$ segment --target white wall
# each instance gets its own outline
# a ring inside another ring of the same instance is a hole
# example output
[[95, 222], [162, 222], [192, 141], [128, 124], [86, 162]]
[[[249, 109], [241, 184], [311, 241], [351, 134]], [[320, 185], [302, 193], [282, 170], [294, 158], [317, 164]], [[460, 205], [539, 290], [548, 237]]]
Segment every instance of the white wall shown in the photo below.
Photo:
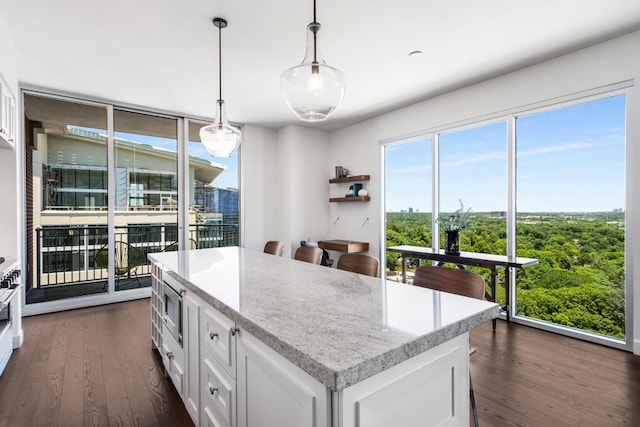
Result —
[[[0, 255], [18, 257], [21, 250], [19, 235], [18, 210], [13, 208], [23, 202], [19, 192], [18, 165], [18, 151], [10, 149], [0, 149], [0, 183], [3, 183], [2, 204], [5, 208], [0, 211]], [[17, 60], [17, 54], [14, 42], [10, 35], [3, 17], [0, 13], [0, 42], [2, 59], [0, 61], [0, 72], [14, 96], [18, 97]], [[20, 110], [18, 100], [15, 106]], [[20, 128], [16, 127], [19, 133]]]
[[266, 240], [279, 240], [285, 242], [285, 256], [292, 256], [300, 241], [309, 238], [316, 240], [322, 238], [328, 228], [329, 198], [328, 180], [331, 176], [327, 171], [329, 147], [329, 137], [326, 132], [295, 126], [288, 126], [277, 132], [255, 126], [244, 126], [241, 158], [241, 181], [244, 248], [262, 251]]
[[310, 238], [317, 241], [323, 237], [328, 227], [329, 203], [329, 186], [328, 181], [331, 175], [327, 173], [326, 166], [329, 161], [329, 136], [326, 132], [295, 126], [288, 126], [278, 131], [278, 186], [277, 190], [279, 207], [278, 222], [278, 235], [276, 240], [281, 240], [285, 242], [285, 256], [291, 256], [300, 245], [300, 241]]
[[[380, 189], [381, 185], [379, 169], [379, 151], [374, 128], [368, 124], [352, 126], [332, 135], [330, 147], [330, 163], [327, 170], [331, 177], [335, 176], [335, 166], [342, 166], [348, 169], [350, 175], [370, 175], [370, 180], [361, 182], [370, 195], [370, 202], [330, 203], [330, 223], [334, 224], [326, 239], [336, 239], [358, 241], [364, 241], [369, 243], [369, 254], [379, 257], [380, 251], [379, 245], [380, 213]], [[331, 197], [343, 197], [350, 192], [349, 187], [351, 183], [331, 184]], [[333, 252], [330, 257], [336, 260], [342, 254]]]
[[[409, 134], [487, 115], [628, 80], [640, 81], [640, 56], [637, 51], [640, 44], [640, 31], [481, 83], [333, 132], [330, 136], [330, 152], [328, 170], [334, 165], [342, 165], [357, 173], [372, 173], [372, 180], [369, 185], [372, 195], [371, 203], [365, 208], [354, 206], [331, 206], [331, 219], [340, 214], [340, 228], [335, 227], [335, 238], [347, 236], [347, 230], [357, 230], [363, 214], [369, 215], [376, 227], [365, 227], [358, 238], [375, 244], [380, 240], [379, 227], [380, 198], [378, 146], [381, 140]], [[640, 268], [632, 268], [640, 263], [640, 168], [636, 166], [640, 163], [640, 89], [635, 85], [627, 99], [627, 243], [628, 247], [627, 272], [634, 284], [634, 289], [633, 304], [636, 308], [633, 314], [634, 352], [640, 355]], [[369, 252], [382, 256], [377, 247]]]
[[277, 226], [278, 210], [278, 193], [276, 184], [278, 179], [277, 158], [277, 140], [275, 131], [255, 126], [248, 125], [243, 127], [243, 141], [241, 147], [240, 185], [241, 211], [244, 219], [241, 231], [245, 248], [262, 251], [266, 240], [278, 240]]

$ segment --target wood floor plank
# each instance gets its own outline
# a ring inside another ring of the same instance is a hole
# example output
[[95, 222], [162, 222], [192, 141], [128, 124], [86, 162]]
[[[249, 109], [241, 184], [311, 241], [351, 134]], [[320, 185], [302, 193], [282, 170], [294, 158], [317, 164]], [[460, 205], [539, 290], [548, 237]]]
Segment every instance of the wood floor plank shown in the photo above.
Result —
[[14, 350], [13, 354], [6, 367], [3, 376], [0, 380], [0, 427], [6, 426], [15, 407], [15, 403], [18, 395], [15, 390], [19, 390], [29, 372], [28, 368], [31, 364], [31, 360], [35, 357], [38, 337], [43, 326], [41, 322], [25, 322], [24, 333], [24, 343], [21, 348]]
[[130, 403], [134, 425], [139, 426], [157, 426], [159, 423], [153, 404], [146, 388], [143, 374], [140, 368], [139, 361], [141, 350], [138, 345], [140, 338], [135, 328], [128, 322], [129, 316], [119, 314], [114, 321], [114, 329], [120, 333], [114, 333], [118, 355], [126, 390]]
[[104, 377], [101, 364], [99, 346], [97, 338], [98, 333], [95, 313], [84, 318], [83, 324], [84, 328], [83, 333], [83, 363], [84, 371], [83, 375], [84, 383], [83, 416], [83, 425], [88, 426], [103, 426], [108, 425], [108, 410], [106, 402], [106, 397], [104, 385]]
[[76, 317], [70, 322], [68, 335], [67, 346], [66, 361], [64, 371], [62, 394], [60, 406], [59, 421], [59, 426], [72, 427], [81, 427], [83, 422], [84, 372], [83, 366], [84, 362], [84, 348], [83, 343], [84, 327], [83, 322], [81, 317]]
[[38, 425], [56, 425], [59, 420], [60, 403], [62, 394], [64, 371], [66, 360], [66, 355], [68, 343], [69, 319], [65, 319], [55, 323], [55, 332], [44, 375], [43, 384], [39, 396], [34, 416], [34, 419]]
[[24, 378], [22, 383], [18, 390], [13, 409], [8, 421], [8, 426], [28, 426], [33, 425], [33, 419], [44, 378], [44, 374], [48, 361], [55, 330], [55, 324], [48, 324], [43, 326], [37, 339], [33, 357], [30, 364], [27, 368], [28, 371]]
[[122, 334], [124, 331], [114, 328], [116, 320], [119, 314], [117, 307], [110, 306], [109, 309], [103, 309], [96, 313], [96, 324], [98, 332], [98, 343], [100, 354], [100, 358], [104, 379], [103, 383], [107, 402], [109, 425], [116, 426], [130, 426], [134, 425], [127, 392], [120, 363], [119, 354], [121, 350], [117, 345], [113, 334]]
[[501, 321], [497, 331], [492, 333], [490, 325], [482, 325], [471, 333], [471, 344], [478, 349], [471, 359], [471, 364], [481, 424], [495, 426], [523, 425], [528, 426], [550, 425], [557, 426], [628, 426], [640, 425], [640, 357], [625, 352], [512, 323], [508, 325]]
[[[179, 412], [172, 410], [176, 405], [185, 407], [166, 374], [159, 355], [151, 349], [150, 328], [150, 312], [148, 299], [142, 304], [131, 304], [122, 312], [129, 325], [130, 330], [136, 330], [136, 335], [146, 337], [136, 341], [137, 352], [139, 356], [139, 366], [142, 371], [145, 385], [161, 425], [172, 426], [189, 426], [193, 424], [186, 410]], [[148, 319], [148, 321], [140, 321], [140, 319]]]

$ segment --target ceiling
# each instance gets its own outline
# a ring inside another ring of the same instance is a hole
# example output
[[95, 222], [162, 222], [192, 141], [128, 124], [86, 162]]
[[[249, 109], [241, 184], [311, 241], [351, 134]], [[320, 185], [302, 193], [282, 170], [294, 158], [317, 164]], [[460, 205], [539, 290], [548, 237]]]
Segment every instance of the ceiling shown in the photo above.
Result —
[[[223, 97], [227, 103], [229, 121], [277, 128], [297, 121], [285, 105], [280, 92], [280, 75], [283, 70], [299, 63], [304, 55], [306, 26], [312, 19], [312, 0], [135, 0], [112, 0], [105, 2], [74, 0], [0, 0], [0, 13], [14, 39], [18, 53], [17, 69], [21, 83], [90, 97], [200, 117], [213, 117], [217, 93], [217, 29], [211, 24], [212, 17], [221, 16], [230, 23], [223, 31]], [[346, 74], [347, 90], [343, 104], [330, 120], [311, 126], [331, 130], [572, 51], [640, 28], [640, 0], [317, 0], [318, 21], [322, 24], [320, 47], [328, 64], [340, 69]], [[425, 53], [415, 60], [407, 54], [418, 49]]]

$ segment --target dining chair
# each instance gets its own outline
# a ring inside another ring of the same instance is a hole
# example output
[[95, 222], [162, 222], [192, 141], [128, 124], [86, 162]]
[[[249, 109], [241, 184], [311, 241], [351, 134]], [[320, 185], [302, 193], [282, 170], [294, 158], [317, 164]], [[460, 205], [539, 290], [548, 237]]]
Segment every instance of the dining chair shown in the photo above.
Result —
[[336, 268], [338, 269], [375, 277], [379, 277], [379, 263], [378, 259], [372, 256], [363, 254], [353, 253], [348, 253], [341, 256], [338, 260]]
[[[415, 270], [413, 281], [413, 285], [451, 293], [468, 297], [479, 299], [483, 299], [485, 292], [485, 285], [484, 278], [480, 275], [470, 271], [454, 268], [431, 266], [420, 266]], [[469, 370], [470, 403], [475, 427], [479, 426], [477, 411], [471, 377], [471, 372]], [[469, 355], [475, 353], [475, 348], [469, 347]]]
[[274, 255], [279, 256], [283, 256], [284, 251], [285, 247], [284, 242], [280, 241], [269, 241], [265, 244], [263, 252], [265, 253]]
[[294, 259], [297, 260], [311, 263], [316, 264], [320, 264], [322, 259], [323, 251], [319, 247], [300, 246], [296, 251], [294, 255]]

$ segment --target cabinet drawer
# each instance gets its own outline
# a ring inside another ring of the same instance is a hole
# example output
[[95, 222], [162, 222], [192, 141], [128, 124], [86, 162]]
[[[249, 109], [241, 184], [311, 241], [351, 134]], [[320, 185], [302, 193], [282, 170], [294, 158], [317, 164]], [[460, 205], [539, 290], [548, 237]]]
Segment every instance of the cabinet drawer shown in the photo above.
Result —
[[184, 371], [182, 366], [174, 360], [171, 361], [171, 367], [170, 376], [175, 387], [181, 397], [183, 394], [183, 389]]
[[206, 307], [201, 312], [201, 332], [200, 341], [202, 348], [206, 349], [219, 363], [228, 374], [235, 380], [236, 374], [236, 349], [235, 324], [229, 319], [211, 307]]
[[167, 374], [171, 379], [180, 396], [183, 396], [184, 364], [184, 350], [173, 338], [170, 334], [166, 334], [163, 338], [162, 347], [162, 360]]
[[203, 406], [203, 413], [205, 424], [209, 423], [216, 426], [236, 426], [236, 386], [235, 382], [225, 371], [215, 359], [208, 351], [204, 351], [202, 355], [201, 372], [202, 377], [201, 382], [201, 402]]
[[225, 423], [213, 413], [210, 407], [203, 407], [203, 419], [201, 425], [204, 427], [228, 427], [228, 424]]

